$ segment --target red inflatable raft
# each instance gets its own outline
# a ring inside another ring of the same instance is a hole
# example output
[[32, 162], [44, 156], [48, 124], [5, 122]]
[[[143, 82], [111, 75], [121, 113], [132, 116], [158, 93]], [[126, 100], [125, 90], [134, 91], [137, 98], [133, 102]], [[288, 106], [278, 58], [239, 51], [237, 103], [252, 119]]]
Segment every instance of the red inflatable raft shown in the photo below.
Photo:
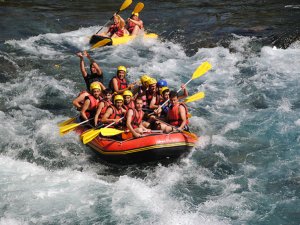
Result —
[[[185, 132], [184, 133], [178, 132], [168, 134], [156, 133], [151, 133], [139, 138], [131, 138], [124, 140], [116, 140], [116, 139], [99, 136], [97, 137], [87, 144], [99, 153], [102, 159], [109, 162], [121, 164], [135, 163], [140, 162], [155, 161], [165, 159], [171, 159], [178, 158], [185, 155], [189, 153], [190, 151], [195, 145], [198, 139], [196, 135], [191, 133]], [[87, 128], [82, 127], [76, 129], [77, 133], [81, 135]]]

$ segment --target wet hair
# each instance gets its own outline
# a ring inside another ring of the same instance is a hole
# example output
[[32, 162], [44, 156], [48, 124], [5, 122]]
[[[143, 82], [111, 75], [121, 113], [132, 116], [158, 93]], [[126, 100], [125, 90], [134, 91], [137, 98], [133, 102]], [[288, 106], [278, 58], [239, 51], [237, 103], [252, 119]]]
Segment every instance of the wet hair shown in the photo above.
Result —
[[170, 91], [169, 97], [170, 99], [176, 97], [178, 98], [178, 93], [175, 91]]
[[108, 89], [103, 90], [103, 94], [105, 95], [109, 94], [113, 94], [113, 91], [111, 89], [107, 88]]

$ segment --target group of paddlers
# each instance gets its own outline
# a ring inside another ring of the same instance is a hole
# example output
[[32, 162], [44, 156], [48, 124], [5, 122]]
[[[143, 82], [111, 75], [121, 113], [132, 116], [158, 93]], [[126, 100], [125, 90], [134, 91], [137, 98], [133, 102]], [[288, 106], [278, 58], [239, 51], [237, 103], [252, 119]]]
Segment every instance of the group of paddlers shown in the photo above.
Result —
[[113, 21], [114, 21], [112, 25], [110, 26], [106, 32], [103, 32], [97, 35], [104, 37], [108, 37], [113, 38], [122, 37], [125, 35], [133, 35], [131, 36], [137, 35], [143, 31], [143, 22], [139, 17], [139, 13], [137, 13], [133, 12], [131, 16], [128, 18], [126, 24], [124, 19], [119, 15], [118, 14], [114, 14]]
[[[125, 66], [118, 66], [116, 75], [110, 80], [108, 87], [103, 84], [103, 73], [100, 67], [91, 57], [87, 51], [76, 53], [80, 60], [80, 69], [86, 84], [87, 89], [81, 92], [76, 99], [74, 99], [73, 104], [80, 113], [80, 120], [85, 121], [90, 120], [90, 125], [97, 127], [101, 127], [109, 125], [117, 129], [124, 129], [130, 131], [134, 137], [139, 137], [144, 133], [153, 130], [161, 130], [166, 133], [178, 130], [181, 131], [188, 131], [188, 110], [186, 105], [178, 100], [188, 96], [188, 92], [184, 84], [180, 86], [184, 93], [179, 97], [177, 91], [170, 91], [166, 80], [158, 80], [145, 74], [140, 77], [139, 81], [128, 83], [126, 79], [127, 69]], [[90, 61], [90, 74], [85, 70], [84, 56]]]

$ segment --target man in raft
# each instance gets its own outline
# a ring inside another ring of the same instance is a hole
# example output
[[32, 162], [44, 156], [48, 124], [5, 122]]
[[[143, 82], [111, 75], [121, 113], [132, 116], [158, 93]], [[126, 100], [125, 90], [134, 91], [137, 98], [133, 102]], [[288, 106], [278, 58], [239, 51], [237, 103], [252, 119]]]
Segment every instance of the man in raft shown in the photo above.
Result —
[[123, 92], [123, 96], [124, 100], [123, 108], [127, 111], [131, 108], [134, 109], [135, 107], [135, 103], [133, 99], [133, 93], [131, 91], [127, 90]]
[[[80, 58], [80, 69], [86, 85], [87, 90], [90, 90], [90, 84], [94, 82], [99, 82], [99, 84], [104, 91], [105, 87], [102, 83], [103, 83], [103, 73], [101, 69], [98, 64], [94, 61], [88, 53], [87, 51], [82, 52], [78, 52], [76, 55]], [[90, 62], [90, 74], [88, 73], [87, 72], [85, 68], [84, 57], [88, 58]]]
[[96, 35], [99, 35], [97, 36], [108, 37], [113, 38], [122, 37], [127, 34], [127, 35], [129, 34], [126, 28], [125, 27], [125, 22], [123, 18], [119, 15], [118, 14], [114, 14], [114, 19], [113, 17], [114, 22], [108, 29], [107, 31]]
[[100, 100], [101, 90], [101, 86], [97, 83], [92, 83], [90, 87], [91, 94], [86, 97], [82, 108], [80, 113], [82, 121], [83, 120], [88, 120], [89, 118], [93, 118], [95, 114]]
[[102, 123], [109, 124], [114, 122], [115, 123], [113, 126], [113, 127], [118, 128], [123, 128], [123, 122], [119, 119], [125, 116], [126, 110], [122, 107], [123, 105], [124, 100], [122, 95], [115, 95], [114, 100], [114, 104], [109, 106], [107, 109], [106, 113], [104, 114], [102, 119]]
[[137, 35], [143, 31], [143, 22], [139, 17], [139, 13], [135, 13], [133, 12], [130, 18], [127, 19], [127, 22], [126, 27], [130, 35], [135, 36], [133, 35]]
[[144, 132], [150, 132], [151, 130], [144, 127], [143, 125], [143, 121], [144, 113], [142, 109], [143, 105], [143, 101], [142, 99], [138, 97], [135, 101], [135, 109], [130, 108], [127, 113], [126, 120], [126, 125], [129, 130], [133, 135], [135, 137], [141, 137]]
[[189, 131], [188, 122], [189, 124], [188, 117], [188, 110], [187, 106], [183, 103], [180, 103], [178, 99], [178, 95], [176, 91], [171, 91], [169, 95], [170, 101], [170, 107], [167, 114], [167, 122], [171, 125], [169, 126], [163, 126], [163, 124], [161, 124], [162, 129], [167, 133], [178, 130], [181, 131]]
[[109, 83], [109, 88], [113, 90], [113, 92], [118, 93], [116, 94], [121, 94], [125, 91], [127, 90], [131, 90], [134, 86], [134, 84], [130, 84], [128, 85], [127, 81], [125, 77], [126, 77], [127, 70], [125, 66], [119, 66], [117, 69], [117, 75], [112, 78]]
[[103, 92], [103, 94], [104, 98], [100, 101], [94, 120], [94, 122], [95, 128], [101, 120], [103, 116], [106, 112], [108, 107], [112, 105], [112, 100], [111, 102], [112, 97], [112, 93], [113, 93], [111, 89], [105, 89]]

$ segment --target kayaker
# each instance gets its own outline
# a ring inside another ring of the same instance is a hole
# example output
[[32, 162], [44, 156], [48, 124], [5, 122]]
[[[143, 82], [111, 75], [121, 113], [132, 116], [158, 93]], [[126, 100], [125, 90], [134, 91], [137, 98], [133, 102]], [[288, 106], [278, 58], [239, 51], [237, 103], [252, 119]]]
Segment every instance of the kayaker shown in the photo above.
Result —
[[[98, 64], [94, 61], [88, 53], [89, 52], [85, 51], [83, 52], [79, 52], [76, 54], [80, 59], [80, 69], [83, 77], [85, 81], [87, 90], [90, 90], [90, 84], [94, 82], [98, 82], [102, 89], [103, 91], [105, 88], [106, 87], [102, 84], [103, 80], [103, 73], [101, 69]], [[85, 68], [84, 57], [88, 58], [90, 62], [90, 74], [88, 73], [87, 72]]]
[[137, 35], [143, 31], [144, 25], [143, 27], [143, 22], [139, 17], [139, 13], [135, 13], [133, 12], [130, 18], [127, 19], [127, 22], [126, 27], [130, 35], [135, 36], [133, 35]]
[[108, 29], [107, 31], [99, 34], [96, 34], [100, 36], [113, 38], [122, 37], [126, 34], [130, 34], [129, 33], [125, 27], [125, 22], [123, 18], [119, 15], [118, 14], [114, 14], [114, 19], [113, 17], [114, 22]]
[[126, 110], [122, 107], [123, 105], [124, 100], [122, 95], [115, 95], [114, 100], [114, 104], [109, 106], [107, 109], [106, 113], [103, 115], [102, 119], [102, 123], [104, 123], [108, 124], [113, 122], [115, 123], [113, 126], [113, 127], [118, 128], [122, 128], [124, 123], [119, 119], [125, 116]]
[[97, 82], [96, 84], [95, 82], [91, 84], [90, 89], [91, 94], [86, 97], [80, 114], [82, 119], [84, 120], [88, 120], [89, 118], [93, 118], [95, 114], [100, 100], [101, 91], [101, 87]]
[[[164, 129], [161, 123], [161, 125], [165, 132], [169, 133], [174, 130], [184, 131], [189, 131], [188, 122], [189, 124], [188, 117], [188, 110], [187, 106], [183, 103], [179, 103], [178, 95], [176, 91], [171, 91], [169, 96], [170, 100], [170, 107], [168, 111], [167, 118], [167, 122], [172, 126], [165, 126]], [[176, 128], [176, 129], [173, 128], [177, 127]]]
[[119, 66], [117, 69], [117, 75], [112, 78], [109, 83], [109, 85], [110, 89], [111, 89], [118, 94], [122, 94], [125, 90], [131, 90], [134, 86], [134, 84], [127, 84], [126, 76], [127, 70], [125, 66]]
[[133, 99], [132, 100], [133, 95], [131, 91], [127, 90], [123, 92], [123, 95], [124, 101], [123, 107], [127, 112], [130, 108], [134, 109], [135, 107], [135, 103]]
[[126, 125], [129, 130], [133, 135], [135, 137], [141, 137], [144, 132], [150, 132], [151, 130], [144, 127], [142, 121], [143, 121], [144, 113], [142, 109], [143, 105], [143, 100], [140, 98], [136, 98], [135, 103], [135, 109], [130, 108], [127, 113], [126, 120]]
[[112, 90], [108, 88], [103, 91], [103, 95], [104, 97], [100, 102], [94, 119], [95, 128], [98, 125], [101, 120], [103, 116], [106, 112], [108, 107], [111, 105], [112, 105], [112, 100], [111, 102], [113, 92], [112, 91]]

